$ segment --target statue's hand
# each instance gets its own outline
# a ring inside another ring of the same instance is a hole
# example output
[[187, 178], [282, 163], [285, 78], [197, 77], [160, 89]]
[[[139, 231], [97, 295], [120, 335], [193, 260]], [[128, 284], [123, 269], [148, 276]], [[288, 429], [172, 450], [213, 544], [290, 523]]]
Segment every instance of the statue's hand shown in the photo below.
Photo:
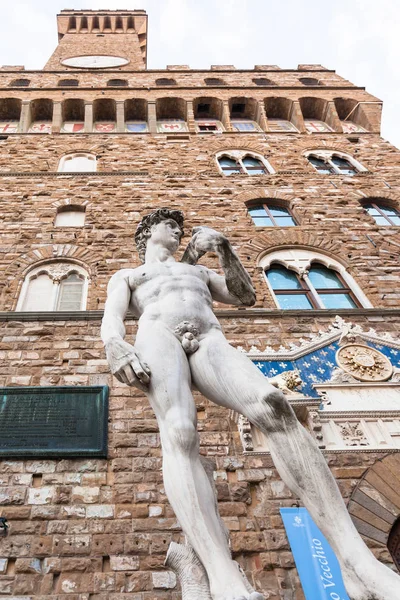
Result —
[[218, 253], [223, 245], [229, 243], [226, 237], [222, 234], [214, 230], [214, 229], [203, 226], [193, 228], [192, 232], [193, 236], [191, 242], [198, 254], [202, 255], [207, 252], [213, 252]]
[[137, 387], [143, 391], [147, 391], [150, 380], [150, 370], [147, 364], [142, 360], [134, 347], [123, 340], [114, 338], [109, 341], [106, 345], [106, 353], [108, 362], [112, 373], [119, 381], [127, 385]]

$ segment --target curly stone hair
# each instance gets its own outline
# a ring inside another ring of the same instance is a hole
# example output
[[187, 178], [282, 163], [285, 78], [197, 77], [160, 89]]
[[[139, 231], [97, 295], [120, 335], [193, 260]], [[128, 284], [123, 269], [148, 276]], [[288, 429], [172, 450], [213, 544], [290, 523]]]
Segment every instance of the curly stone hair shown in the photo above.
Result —
[[183, 235], [183, 230], [184, 216], [182, 211], [178, 210], [173, 210], [166, 208], [160, 208], [155, 211], [144, 216], [138, 226], [135, 235], [135, 241], [141, 262], [144, 262], [147, 243], [147, 241], [151, 227], [156, 224], [164, 220], [172, 219], [177, 223], [181, 230], [181, 235]]

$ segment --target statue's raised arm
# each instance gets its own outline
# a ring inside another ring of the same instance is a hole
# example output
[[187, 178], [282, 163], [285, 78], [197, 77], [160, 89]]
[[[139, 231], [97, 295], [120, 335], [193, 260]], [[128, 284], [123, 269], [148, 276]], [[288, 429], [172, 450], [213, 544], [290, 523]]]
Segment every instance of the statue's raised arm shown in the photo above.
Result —
[[209, 271], [210, 280], [209, 285], [213, 299], [225, 303], [238, 305], [252, 306], [256, 300], [255, 292], [250, 278], [232, 247], [228, 239], [222, 234], [208, 227], [201, 226], [193, 229], [193, 236], [188, 245], [183, 255], [182, 262], [186, 262], [190, 264], [195, 264], [199, 258], [207, 252], [212, 252], [217, 254], [222, 268], [224, 272], [224, 277], [219, 276], [214, 271]]

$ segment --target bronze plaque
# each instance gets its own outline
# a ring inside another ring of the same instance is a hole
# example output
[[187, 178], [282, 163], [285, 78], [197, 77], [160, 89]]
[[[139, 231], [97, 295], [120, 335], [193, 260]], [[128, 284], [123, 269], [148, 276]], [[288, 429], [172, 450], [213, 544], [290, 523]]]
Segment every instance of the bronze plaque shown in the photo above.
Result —
[[57, 457], [107, 457], [108, 386], [63, 386], [61, 387], [16, 387], [0, 388], [0, 458]]

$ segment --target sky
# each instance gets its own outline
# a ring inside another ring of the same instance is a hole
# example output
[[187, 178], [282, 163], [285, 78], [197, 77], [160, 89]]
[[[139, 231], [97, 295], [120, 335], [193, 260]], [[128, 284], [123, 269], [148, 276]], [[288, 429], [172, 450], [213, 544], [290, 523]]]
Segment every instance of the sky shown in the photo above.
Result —
[[400, 120], [397, 115], [400, 104], [400, 71], [398, 64], [400, 53], [400, 0], [229, 0], [136, 0], [50, 0], [2, 0], [0, 30], [0, 65], [24, 65], [28, 69], [41, 69], [57, 45], [56, 15], [62, 8], [79, 9], [145, 9], [149, 16], [149, 36], [148, 69], [165, 68], [167, 64], [187, 64], [192, 68], [208, 69], [211, 64], [232, 64], [239, 68], [253, 68], [255, 64], [270, 64], [285, 68], [297, 68], [298, 64], [322, 64], [376, 96], [384, 102], [381, 136], [400, 148]]

